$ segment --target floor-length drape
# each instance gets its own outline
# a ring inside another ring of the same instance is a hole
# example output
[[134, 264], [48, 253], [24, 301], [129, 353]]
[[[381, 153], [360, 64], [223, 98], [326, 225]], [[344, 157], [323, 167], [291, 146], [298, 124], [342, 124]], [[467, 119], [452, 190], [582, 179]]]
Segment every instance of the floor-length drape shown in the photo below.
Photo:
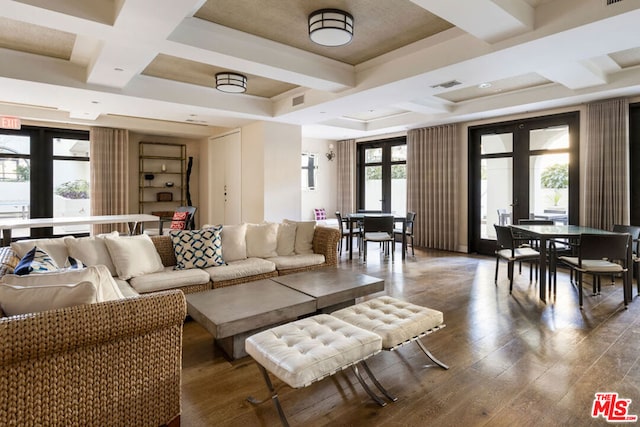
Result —
[[344, 214], [355, 212], [356, 173], [357, 162], [356, 159], [356, 143], [354, 139], [337, 141], [337, 151], [336, 156], [338, 177], [337, 175], [337, 210]]
[[587, 104], [587, 125], [585, 207], [585, 226], [610, 230], [614, 224], [629, 224], [629, 169], [628, 112], [628, 99], [613, 99], [604, 101]]
[[[116, 215], [129, 213], [129, 174], [128, 131], [120, 129], [98, 128], [93, 127], [90, 131], [91, 215]], [[126, 232], [126, 225], [120, 224], [106, 224], [102, 225], [93, 225], [93, 234], [109, 232], [115, 230]]]
[[416, 212], [416, 219], [414, 225], [414, 238], [416, 246], [455, 251], [458, 245], [459, 178], [460, 174], [457, 131], [456, 125], [444, 125], [435, 127], [410, 130], [407, 135], [407, 210]]

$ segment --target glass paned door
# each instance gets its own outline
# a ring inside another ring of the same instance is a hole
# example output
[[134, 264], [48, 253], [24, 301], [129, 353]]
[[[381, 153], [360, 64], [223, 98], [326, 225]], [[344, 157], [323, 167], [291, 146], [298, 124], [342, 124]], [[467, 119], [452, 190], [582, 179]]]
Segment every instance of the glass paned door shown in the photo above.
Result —
[[403, 137], [397, 139], [365, 143], [358, 145], [358, 200], [357, 207], [361, 210], [394, 213], [402, 216], [406, 215], [407, 191], [407, 173], [406, 164], [407, 152], [406, 141]]
[[516, 224], [522, 219], [540, 219], [551, 220], [559, 224], [577, 224], [578, 217], [579, 175], [578, 162], [569, 160], [578, 158], [579, 118], [578, 112], [531, 119], [525, 121], [493, 124], [469, 129], [469, 251], [491, 255], [495, 249], [495, 224], [507, 225]]

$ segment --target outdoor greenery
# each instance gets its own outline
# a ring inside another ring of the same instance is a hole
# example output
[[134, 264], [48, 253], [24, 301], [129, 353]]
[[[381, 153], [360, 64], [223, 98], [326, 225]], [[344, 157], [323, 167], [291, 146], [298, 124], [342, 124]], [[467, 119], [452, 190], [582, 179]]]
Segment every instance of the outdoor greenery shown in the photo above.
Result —
[[541, 176], [541, 182], [542, 188], [555, 190], [551, 198], [554, 206], [558, 206], [562, 196], [561, 189], [565, 189], [568, 188], [568, 164], [555, 164], [543, 169]]
[[19, 182], [23, 182], [31, 180], [30, 179], [30, 169], [29, 165], [17, 165], [16, 168], [17, 181]]
[[[406, 179], [406, 167], [403, 163], [403, 165], [391, 165], [391, 180], [400, 179]], [[382, 167], [368, 167], [364, 170], [366, 170], [366, 176], [367, 180], [378, 180], [382, 179]]]
[[80, 179], [80, 180], [69, 181], [62, 184], [58, 186], [55, 190], [55, 194], [68, 199], [89, 199], [89, 183], [85, 180]]

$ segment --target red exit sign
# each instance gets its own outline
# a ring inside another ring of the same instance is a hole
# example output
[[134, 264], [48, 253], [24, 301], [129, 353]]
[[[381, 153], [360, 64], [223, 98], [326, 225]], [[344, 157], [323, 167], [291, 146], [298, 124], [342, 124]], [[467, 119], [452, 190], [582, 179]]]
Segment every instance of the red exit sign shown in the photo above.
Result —
[[14, 129], [18, 130], [21, 129], [21, 122], [19, 118], [15, 117], [0, 116], [0, 128], [7, 129]]

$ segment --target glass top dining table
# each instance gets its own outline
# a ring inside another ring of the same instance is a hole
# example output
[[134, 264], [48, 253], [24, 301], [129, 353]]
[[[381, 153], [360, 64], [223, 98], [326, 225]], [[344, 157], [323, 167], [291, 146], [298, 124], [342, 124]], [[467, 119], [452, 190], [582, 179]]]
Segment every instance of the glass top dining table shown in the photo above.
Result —
[[[349, 240], [351, 243], [349, 246], [349, 259], [352, 260], [353, 250], [353, 233], [354, 225], [363, 220], [364, 216], [393, 216], [394, 220], [394, 223], [401, 223], [400, 230], [405, 230], [406, 226], [406, 216], [399, 216], [395, 214], [391, 213], [351, 213], [343, 217], [343, 221], [348, 222], [349, 226]], [[402, 233], [402, 259], [404, 260], [406, 257], [406, 233]]]
[[[539, 292], [540, 300], [546, 303], [546, 290], [547, 256], [548, 242], [553, 239], [572, 238], [578, 238], [582, 234], [617, 234], [613, 232], [600, 229], [576, 225], [511, 225], [512, 229], [516, 230], [519, 234], [540, 240], [539, 250], [540, 254], [539, 267]], [[624, 288], [625, 301], [630, 300], [631, 294], [631, 280], [625, 280], [629, 285]], [[631, 247], [629, 247], [627, 258], [627, 265], [631, 265]], [[630, 268], [628, 274], [633, 270]]]

